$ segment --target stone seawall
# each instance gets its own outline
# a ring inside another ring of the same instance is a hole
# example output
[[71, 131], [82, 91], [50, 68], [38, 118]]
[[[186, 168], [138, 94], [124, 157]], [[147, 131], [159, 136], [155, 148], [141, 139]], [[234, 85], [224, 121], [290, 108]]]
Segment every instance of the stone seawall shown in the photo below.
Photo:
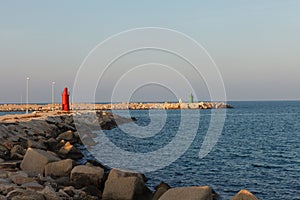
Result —
[[[68, 199], [78, 199], [131, 200], [188, 200], [193, 199], [206, 200], [219, 199], [217, 194], [210, 186], [198, 186], [178, 188], [171, 188], [168, 184], [163, 182], [156, 187], [155, 191], [151, 191], [146, 184], [146, 177], [142, 174], [135, 172], [130, 172], [119, 169], [107, 169], [95, 160], [91, 160], [83, 164], [78, 162], [83, 156], [82, 152], [77, 148], [82, 142], [82, 135], [79, 135], [74, 124], [72, 113], [52, 112], [44, 113], [38, 112], [28, 115], [9, 115], [0, 117], [0, 199], [11, 199], [15, 200], [20, 199], [39, 199], [43, 200]], [[132, 119], [127, 119], [119, 116], [115, 116], [108, 112], [102, 111], [96, 114], [97, 120], [89, 123], [102, 127], [102, 129], [111, 129], [117, 126], [116, 120], [120, 123], [132, 122]], [[242, 190], [232, 198], [233, 200], [250, 199], [255, 200], [257, 198], [247, 190]], [[86, 119], [86, 113], [80, 113]]]
[[[232, 106], [226, 103], [222, 102], [207, 102], [185, 103], [170, 103], [167, 102], [163, 103], [124, 103], [102, 104], [74, 104], [70, 106], [76, 110], [113, 110], [111, 109], [120, 110], [125, 110], [129, 109], [134, 110], [138, 110], [161, 109], [216, 109], [229, 108], [233, 108]], [[52, 109], [57, 110], [61, 110], [61, 104], [46, 104], [48, 105], [29, 104], [28, 106], [24, 104], [0, 104], [0, 112], [24, 111], [28, 108], [29, 111], [52, 111]]]

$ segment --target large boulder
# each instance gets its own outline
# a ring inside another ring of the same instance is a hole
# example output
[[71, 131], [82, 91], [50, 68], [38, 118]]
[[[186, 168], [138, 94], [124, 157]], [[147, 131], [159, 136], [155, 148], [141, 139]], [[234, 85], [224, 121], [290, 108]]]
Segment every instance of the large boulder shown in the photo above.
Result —
[[141, 181], [146, 182], [147, 180], [144, 174], [139, 173], [137, 172], [131, 171], [127, 171], [119, 169], [114, 168], [114, 169], [111, 170], [109, 174], [109, 178], [111, 179], [123, 177], [136, 177], [140, 179]]
[[32, 148], [46, 150], [47, 149], [45, 145], [43, 143], [34, 141], [32, 140], [28, 140], [27, 143], [28, 148]]
[[76, 142], [77, 140], [72, 131], [70, 130], [69, 130], [65, 132], [60, 134], [56, 139], [58, 141], [59, 141], [63, 140], [68, 141], [72, 144]]
[[72, 169], [70, 178], [72, 182], [76, 183], [76, 185], [80, 187], [81, 186], [94, 185], [98, 187], [99, 187], [103, 179], [104, 171], [105, 170], [99, 167], [94, 167], [82, 165], [72, 168]]
[[257, 200], [259, 199], [252, 194], [252, 193], [247, 190], [241, 190], [232, 198], [230, 199], [233, 200]]
[[109, 174], [107, 181], [106, 180], [102, 198], [105, 200], [120, 200], [118, 199], [127, 200], [148, 200], [152, 199], [152, 192], [146, 187], [145, 182], [145, 176], [141, 174], [134, 172], [130, 172], [122, 171], [117, 169], [113, 169]]
[[213, 200], [213, 196], [214, 196], [211, 188], [207, 186], [192, 186], [194, 187], [190, 187], [174, 188], [170, 189], [162, 195], [159, 199], [160, 200], [183, 200], [181, 199], [188, 200]]
[[22, 170], [30, 172], [39, 174], [43, 174], [45, 166], [49, 163], [52, 162], [59, 161], [60, 159], [56, 157], [52, 154], [43, 150], [37, 149], [28, 148], [24, 157], [24, 158], [21, 163], [21, 168]]
[[80, 150], [79, 150], [73, 145], [69, 142], [67, 142], [63, 145], [65, 146], [62, 146], [58, 152], [58, 155], [62, 158], [67, 158], [67, 157], [75, 160], [80, 159], [84, 156], [83, 155]]
[[158, 200], [166, 191], [170, 189], [170, 186], [166, 183], [162, 182], [157, 186], [155, 188], [156, 190], [153, 196], [153, 199], [151, 200]]
[[104, 191], [102, 196], [103, 200], [120, 200], [118, 199], [127, 200], [150, 200], [152, 196], [150, 192], [146, 192], [146, 195], [144, 189], [145, 189], [145, 185], [139, 178], [135, 177], [121, 177], [119, 178], [113, 179], [109, 179], [106, 181]]
[[45, 166], [45, 176], [51, 176], [58, 177], [69, 176], [73, 166], [73, 160], [69, 159], [67, 159], [63, 160], [49, 163]]

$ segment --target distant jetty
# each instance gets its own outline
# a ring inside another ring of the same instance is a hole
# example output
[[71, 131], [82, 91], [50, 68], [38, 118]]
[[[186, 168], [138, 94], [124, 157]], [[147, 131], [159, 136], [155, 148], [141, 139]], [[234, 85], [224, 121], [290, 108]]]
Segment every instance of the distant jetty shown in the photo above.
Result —
[[[101, 104], [71, 104], [71, 109], [78, 110], [128, 110], [126, 109], [133, 110], [140, 110], [161, 109], [171, 110], [182, 109], [216, 109], [233, 108], [233, 106], [223, 102], [207, 102], [185, 103], [172, 103], [167, 102], [163, 103], [123, 103]], [[13, 112], [24, 111], [28, 108], [29, 111], [46, 111], [57, 110], [61, 110], [61, 104], [48, 104], [44, 105], [34, 104], [29, 104], [28, 106], [25, 104], [0, 104], [0, 112]]]

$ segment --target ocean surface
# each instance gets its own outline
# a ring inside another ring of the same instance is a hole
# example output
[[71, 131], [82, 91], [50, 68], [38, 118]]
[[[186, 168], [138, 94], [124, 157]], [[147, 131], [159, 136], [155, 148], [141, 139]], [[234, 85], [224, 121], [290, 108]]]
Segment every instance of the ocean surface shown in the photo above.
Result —
[[[173, 187], [178, 187], [198, 185], [209, 185], [220, 195], [220, 199], [229, 199], [235, 195], [240, 189], [248, 189], [260, 199], [300, 199], [300, 101], [264, 101], [256, 102], [253, 101], [249, 102], [229, 102], [235, 109], [226, 109], [226, 118], [222, 133], [218, 139], [217, 143], [209, 154], [201, 160], [198, 156], [199, 151], [210, 122], [211, 114], [211, 110], [201, 110], [200, 113], [199, 127], [195, 139], [186, 152], [174, 162], [162, 169], [146, 173], [146, 175], [149, 179], [147, 184], [152, 189], [162, 181], [166, 182]], [[165, 124], [158, 134], [147, 138], [137, 138], [133, 136], [128, 136], [119, 128], [114, 129], [109, 131], [105, 131], [106, 136], [115, 144], [119, 147], [127, 151], [147, 153], [163, 147], [172, 141], [178, 131], [178, 127], [182, 125], [184, 129], [189, 129], [190, 123], [179, 124], [182, 117], [193, 120], [192, 119], [199, 110], [168, 110]], [[144, 111], [130, 111], [131, 116], [137, 119], [136, 124], [142, 127], [147, 127], [151, 123], [149, 115], [156, 116], [155, 111]], [[128, 126], [126, 130], [130, 130], [130, 125], [126, 124], [121, 126]], [[157, 115], [162, 114], [157, 111]], [[120, 114], [125, 111], [119, 111]], [[134, 131], [134, 125], [131, 130]]]
[[0, 116], [1, 116], [9, 114], [9, 115], [12, 114], [25, 114], [26, 112], [21, 111], [19, 112], [0, 112]]
[[[125, 151], [136, 152], [147, 154], [170, 144], [177, 134], [180, 126], [183, 130], [189, 130], [195, 121], [195, 119], [199, 121], [199, 127], [196, 131], [195, 138], [183, 155], [169, 165], [155, 171], [145, 173], [148, 179], [147, 185], [152, 189], [162, 181], [173, 187], [180, 187], [198, 185], [209, 185], [220, 195], [220, 199], [230, 199], [241, 189], [249, 190], [260, 199], [300, 199], [300, 101], [253, 101], [249, 102], [229, 102], [235, 109], [227, 109], [225, 123], [221, 134], [217, 139], [217, 143], [207, 156], [200, 159], [198, 155], [200, 148], [208, 129], [211, 118], [211, 110], [166, 110], [166, 119], [161, 115], [161, 111], [134, 110], [130, 111], [131, 116], [137, 119], [136, 123], [125, 124], [117, 128], [104, 132], [106, 137], [117, 146]], [[151, 124], [150, 117], [162, 117], [161, 124]], [[136, 134], [140, 134], [145, 137], [138, 137], [124, 133], [123, 129]], [[147, 138], [143, 130], [157, 133]], [[174, 147], [170, 153], [176, 153], [181, 149]], [[107, 160], [99, 158], [99, 161], [106, 165]], [[126, 116], [126, 111], [119, 111], [117, 113]], [[101, 147], [96, 146], [94, 150], [102, 151]], [[188, 122], [181, 123], [182, 119], [188, 119]], [[139, 159], [132, 161], [138, 165]], [[196, 118], [200, 112], [200, 119]], [[136, 125], [143, 129], [137, 129], [135, 125]], [[95, 138], [100, 142], [101, 138]], [[2, 115], [8, 113], [0, 113]]]

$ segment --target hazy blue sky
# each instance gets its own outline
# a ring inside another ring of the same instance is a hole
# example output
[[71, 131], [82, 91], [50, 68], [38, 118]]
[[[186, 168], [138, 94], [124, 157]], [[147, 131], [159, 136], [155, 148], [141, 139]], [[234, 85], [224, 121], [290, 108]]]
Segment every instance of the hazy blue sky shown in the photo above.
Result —
[[[20, 102], [21, 95], [25, 98], [25, 89], [26, 77], [30, 76], [30, 102], [51, 102], [51, 82], [56, 81], [56, 101], [60, 101], [60, 93], [65, 85], [72, 88], [76, 73], [83, 60], [92, 48], [108, 37], [119, 32], [132, 28], [150, 26], [170, 28], [184, 33], [192, 37], [204, 46], [217, 64], [224, 79], [228, 100], [300, 99], [300, 11], [300, 0], [277, 0], [195, 1], [56, 1], [6, 1], [2, 0], [0, 6], [0, 65], [1, 69], [0, 88], [0, 103], [11, 102]], [[149, 99], [156, 95], [154, 90], [149, 90]], [[201, 90], [196, 92], [201, 94]]]

